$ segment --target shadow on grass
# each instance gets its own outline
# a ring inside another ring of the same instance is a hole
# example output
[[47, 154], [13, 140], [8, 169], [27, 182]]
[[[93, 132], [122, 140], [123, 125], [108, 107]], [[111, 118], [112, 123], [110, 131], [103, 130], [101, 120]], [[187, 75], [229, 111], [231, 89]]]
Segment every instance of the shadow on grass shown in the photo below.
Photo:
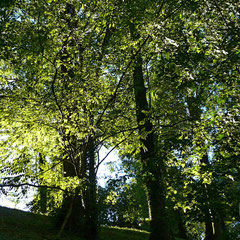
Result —
[[[18, 210], [2, 207], [0, 207], [0, 240], [57, 240], [56, 236], [58, 235], [58, 230], [54, 227], [54, 223], [51, 217], [44, 216]], [[100, 227], [100, 240], [129, 240], [127, 239], [136, 240], [147, 240], [149, 236], [148, 232], [135, 229], [122, 228], [116, 227]], [[68, 232], [64, 232], [59, 240], [82, 240], [77, 236]]]

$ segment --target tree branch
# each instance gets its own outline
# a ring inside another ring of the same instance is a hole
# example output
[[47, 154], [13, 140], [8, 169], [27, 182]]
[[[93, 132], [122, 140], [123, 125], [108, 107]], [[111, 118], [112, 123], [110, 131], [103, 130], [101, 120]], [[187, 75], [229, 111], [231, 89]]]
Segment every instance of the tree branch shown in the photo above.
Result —
[[59, 69], [55, 68], [55, 73], [53, 78], [51, 87], [52, 91], [55, 101], [56, 104], [63, 120], [64, 116], [63, 112], [59, 103], [55, 92], [55, 88], [54, 86], [57, 78], [58, 70]]
[[97, 172], [101, 163], [105, 161], [108, 156], [109, 156], [112, 151], [116, 149], [119, 145], [129, 138], [130, 136], [133, 132], [133, 130], [128, 136], [114, 146], [105, 156], [101, 161], [99, 161], [96, 167], [96, 175], [97, 173]]
[[[102, 118], [109, 106], [114, 100], [117, 96], [117, 93], [123, 80], [132, 64], [134, 61], [136, 57], [140, 52], [145, 45], [151, 37], [151, 35], [149, 34], [142, 43], [139, 47], [137, 51], [133, 55], [130, 60], [121, 76], [119, 81], [116, 87], [114, 92], [109, 100], [106, 105], [103, 111], [98, 119], [96, 123], [96, 126], [100, 123]], [[178, 7], [168, 15], [164, 18], [162, 22], [164, 22], [176, 12], [183, 6], [183, 2], [182, 2], [179, 7]], [[164, 5], [165, 0], [163, 0], [157, 13], [157, 18], [158, 18]]]
[[72, 193], [70, 192], [72, 191], [69, 191], [60, 187], [56, 186], [41, 185], [37, 185], [29, 183], [22, 183], [18, 184], [0, 184], [0, 188], [11, 187], [17, 187], [15, 188], [26, 186], [38, 188], [47, 188], [59, 190], [66, 192]]

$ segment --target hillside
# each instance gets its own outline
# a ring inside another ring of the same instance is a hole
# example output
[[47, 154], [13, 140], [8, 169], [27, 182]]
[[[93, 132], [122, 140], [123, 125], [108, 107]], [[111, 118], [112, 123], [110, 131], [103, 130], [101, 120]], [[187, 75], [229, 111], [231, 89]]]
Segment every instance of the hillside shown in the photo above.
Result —
[[[50, 217], [48, 217], [31, 213], [4, 207], [0, 207], [0, 239], [3, 240], [55, 240], [58, 233], [53, 224]], [[134, 240], [148, 240], [148, 233], [134, 229], [130, 229], [113, 227], [102, 227], [100, 230], [100, 240], [125, 240], [129, 239]], [[80, 240], [77, 236], [65, 232], [59, 240]]]

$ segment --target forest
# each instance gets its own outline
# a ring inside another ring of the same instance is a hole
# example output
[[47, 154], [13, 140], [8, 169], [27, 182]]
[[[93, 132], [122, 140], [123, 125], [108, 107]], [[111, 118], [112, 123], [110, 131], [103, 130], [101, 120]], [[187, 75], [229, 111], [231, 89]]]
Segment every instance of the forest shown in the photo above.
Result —
[[[240, 239], [240, 66], [240, 6], [238, 0], [1, 0], [0, 5], [0, 194], [8, 196], [14, 191], [20, 202], [29, 191], [34, 191], [34, 199], [27, 204], [32, 212], [54, 218], [59, 240], [63, 232], [75, 233], [78, 239], [99, 240], [99, 228], [110, 226], [139, 229], [149, 231], [148, 240], [235, 240]], [[117, 155], [117, 159], [107, 165], [115, 177], [109, 177], [103, 186], [99, 184], [99, 169], [113, 152]]]

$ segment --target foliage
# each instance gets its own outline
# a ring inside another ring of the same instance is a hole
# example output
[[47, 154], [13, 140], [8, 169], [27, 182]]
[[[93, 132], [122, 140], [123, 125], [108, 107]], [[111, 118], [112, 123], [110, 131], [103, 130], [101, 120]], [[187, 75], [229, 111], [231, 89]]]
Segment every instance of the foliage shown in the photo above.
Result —
[[99, 199], [100, 213], [99, 215], [101, 224], [105, 224], [113, 226], [125, 227], [140, 228], [146, 218], [148, 218], [148, 208], [147, 204], [146, 193], [142, 183], [141, 182], [137, 182], [133, 179], [123, 176], [117, 179], [113, 179], [108, 181], [106, 187], [102, 189], [99, 189]]
[[[0, 3], [0, 25], [1, 29], [0, 46], [0, 132], [1, 136], [0, 157], [1, 187], [19, 188], [24, 195], [30, 186], [47, 188], [47, 212], [60, 207], [64, 198], [71, 195], [80, 195], [84, 206], [90, 198], [94, 203], [96, 184], [96, 172], [102, 160], [96, 157], [103, 146], [114, 149], [118, 149], [125, 172], [132, 176], [109, 180], [105, 189], [98, 188], [98, 195], [101, 213], [99, 217], [101, 223], [122, 226], [137, 226], [142, 218], [148, 218], [144, 181], [156, 181], [153, 171], [158, 173], [164, 194], [168, 212], [172, 220], [173, 233], [180, 234], [177, 225], [183, 225], [190, 239], [196, 239], [207, 233], [207, 224], [214, 225], [225, 222], [226, 230], [234, 235], [238, 226], [235, 222], [238, 216], [239, 176], [239, 42], [239, 7], [236, 1], [217, 1], [213, 0], [195, 1], [159, 1], [148, 0], [120, 1], [116, 0], [102, 1], [51, 1], [40, 1], [17, 0]], [[139, 109], [136, 94], [137, 89], [134, 75], [140, 62], [142, 82], [142, 89], [146, 96], [145, 108]], [[150, 164], [146, 164], [141, 158], [149, 150], [146, 144], [152, 136], [155, 160]], [[40, 189], [34, 201], [36, 211], [40, 211], [39, 203], [43, 202]], [[178, 220], [174, 211], [179, 211], [180, 216]], [[139, 122], [139, 115], [143, 116]]]

